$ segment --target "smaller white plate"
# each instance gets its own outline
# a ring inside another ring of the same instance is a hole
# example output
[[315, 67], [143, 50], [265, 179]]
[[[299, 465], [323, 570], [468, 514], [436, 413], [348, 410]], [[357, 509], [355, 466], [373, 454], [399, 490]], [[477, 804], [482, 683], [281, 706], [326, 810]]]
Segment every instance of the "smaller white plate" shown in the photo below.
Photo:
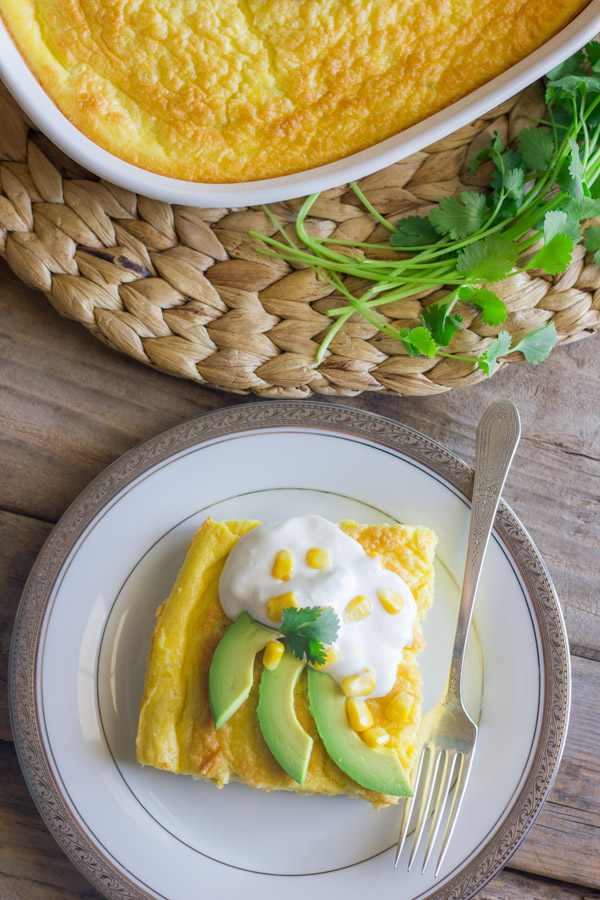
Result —
[[469, 898], [505, 863], [533, 822], [550, 787], [564, 743], [569, 701], [569, 665], [563, 618], [543, 564], [522, 527], [506, 507], [500, 508], [482, 577], [466, 669], [469, 711], [480, 720], [479, 742], [463, 812], [439, 878], [392, 870], [393, 850], [399, 827], [399, 808], [376, 811], [362, 801], [257, 791], [234, 783], [219, 791], [213, 785], [139, 766], [135, 760], [135, 731], [155, 610], [169, 592], [190, 539], [205, 517], [273, 520], [315, 511], [332, 520], [399, 521], [430, 526], [439, 534], [435, 605], [426, 622], [427, 649], [421, 657], [426, 709], [438, 700], [447, 674], [468, 530], [471, 471], [441, 446], [391, 420], [327, 403], [254, 403], [228, 409], [188, 422], [126, 454], [86, 489], [56, 526], [37, 562], [24, 593], [15, 628], [11, 658], [11, 707], [16, 745], [30, 789], [48, 825], [71, 858], [107, 897], [189, 900], [191, 885], [201, 886], [202, 893], [261, 898], [272, 891], [299, 900], [315, 889], [336, 900], [384, 890], [403, 900], [430, 896]]
[[[306, 798], [299, 808], [297, 796], [285, 793], [267, 794], [236, 783], [219, 792], [211, 785], [141, 766], [136, 762], [135, 739], [148, 652], [158, 606], [170, 592], [193, 535], [208, 515], [217, 520], [240, 518], [274, 521], [281, 517], [319, 511], [335, 522], [351, 516], [366, 523], [391, 520], [384, 512], [333, 493], [303, 489], [279, 489], [248, 492], [216, 503], [174, 526], [151, 547], [127, 577], [107, 617], [100, 648], [98, 676], [98, 709], [106, 740], [116, 767], [141, 806], [177, 839], [205, 855], [233, 866], [267, 874], [312, 874], [345, 867], [381, 852], [397, 840], [398, 809], [376, 812], [362, 802], [316, 797]], [[436, 610], [426, 623], [427, 649], [419, 659], [424, 678], [424, 708], [434, 706], [442, 692], [449, 667], [451, 646], [447, 639], [455, 627], [459, 596], [457, 585], [440, 562], [436, 572]], [[481, 653], [473, 634], [467, 659], [466, 677], [469, 711], [479, 721], [482, 690]], [[305, 824], [294, 831], [294, 841], [280, 822], [296, 820], [301, 812]], [[198, 808], [202, 808], [204, 827], [199, 827]], [[226, 833], [214, 825], [223, 822]], [[252, 824], [261, 821], [260, 830]], [[346, 807], [340, 818], [340, 806]]]

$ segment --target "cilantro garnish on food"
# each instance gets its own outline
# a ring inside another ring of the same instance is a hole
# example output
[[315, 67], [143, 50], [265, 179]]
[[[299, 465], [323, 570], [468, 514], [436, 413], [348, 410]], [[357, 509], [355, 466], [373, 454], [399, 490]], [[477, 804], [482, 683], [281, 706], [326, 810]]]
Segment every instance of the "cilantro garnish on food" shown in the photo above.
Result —
[[[475, 307], [485, 325], [497, 328], [507, 319], [506, 303], [490, 288], [494, 283], [520, 272], [539, 268], [552, 276], [564, 271], [572, 260], [573, 248], [582, 238], [581, 222], [600, 215], [600, 42], [594, 41], [548, 74], [546, 90], [547, 119], [536, 120], [520, 133], [517, 149], [506, 148], [496, 132], [491, 147], [480, 150], [469, 163], [474, 173], [483, 162], [494, 167], [489, 189], [466, 191], [443, 198], [428, 216], [410, 215], [392, 225], [376, 210], [355, 182], [350, 185], [360, 202], [390, 234], [388, 243], [380, 244], [311, 237], [305, 222], [319, 194], [306, 198], [296, 218], [297, 244], [291, 240], [268, 207], [262, 207], [282, 239], [250, 232], [266, 244], [261, 252], [309, 267], [336, 287], [347, 303], [327, 311], [334, 320], [318, 349], [316, 364], [321, 362], [334, 336], [356, 311], [382, 332], [400, 341], [410, 356], [439, 356], [468, 361], [491, 377], [500, 358], [519, 351], [533, 365], [545, 359], [559, 338], [552, 323], [527, 334], [513, 346], [510, 332], [501, 329], [483, 352], [470, 357], [451, 352], [452, 337], [463, 328], [462, 316], [454, 310], [457, 302]], [[447, 291], [423, 309], [420, 326], [397, 328], [384, 318], [386, 304], [430, 291], [439, 294], [440, 285]], [[600, 266], [600, 227], [590, 225], [583, 234], [584, 245]], [[348, 287], [343, 276], [350, 276], [354, 283], [371, 285], [358, 296]], [[399, 252], [397, 258], [389, 259], [390, 248]], [[385, 259], [375, 258], [380, 250], [387, 251]]]
[[283, 610], [281, 624], [278, 630], [285, 638], [287, 647], [299, 661], [305, 659], [309, 663], [323, 665], [326, 660], [326, 646], [332, 644], [336, 639], [339, 628], [339, 619], [332, 607], [316, 607], [299, 608], [289, 607]]

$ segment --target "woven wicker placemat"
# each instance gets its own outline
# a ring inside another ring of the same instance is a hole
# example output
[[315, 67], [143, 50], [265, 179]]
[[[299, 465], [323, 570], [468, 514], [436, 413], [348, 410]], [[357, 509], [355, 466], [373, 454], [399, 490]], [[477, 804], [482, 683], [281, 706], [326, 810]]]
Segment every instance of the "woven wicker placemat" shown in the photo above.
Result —
[[[261, 208], [199, 209], [151, 200], [100, 180], [69, 159], [34, 128], [0, 83], [0, 252], [20, 279], [43, 292], [60, 313], [79, 322], [108, 345], [164, 372], [229, 391], [271, 397], [303, 398], [313, 393], [352, 396], [367, 390], [406, 395], [428, 395], [480, 381], [486, 376], [471, 363], [445, 358], [409, 357], [399, 341], [384, 335], [355, 313], [335, 337], [325, 360], [315, 369], [316, 348], [332, 322], [325, 310], [345, 304], [344, 298], [307, 268], [294, 268], [261, 255], [249, 229], [272, 235], [275, 229]], [[541, 82], [439, 142], [359, 182], [370, 201], [392, 222], [407, 214], [426, 213], [442, 196], [485, 184], [491, 173], [485, 165], [474, 176], [467, 167], [472, 154], [490, 143], [495, 130], [509, 143], [543, 111], [543, 87]], [[554, 279], [543, 272], [511, 276], [494, 288], [508, 306], [508, 318], [502, 327], [518, 338], [553, 319], [561, 344], [584, 337], [600, 328], [600, 270], [578, 245], [567, 271]], [[353, 192], [343, 186], [323, 193], [312, 208], [307, 230], [316, 235], [382, 243], [389, 233], [360, 206]], [[485, 325], [474, 307], [457, 305], [466, 327], [452, 338], [451, 352], [473, 355], [484, 350], [500, 329]], [[395, 326], [418, 326], [421, 309], [440, 294], [432, 291], [386, 305], [385, 314]], [[302, 200], [271, 204], [270, 209], [292, 237], [294, 216]], [[502, 366], [522, 359], [515, 353]]]

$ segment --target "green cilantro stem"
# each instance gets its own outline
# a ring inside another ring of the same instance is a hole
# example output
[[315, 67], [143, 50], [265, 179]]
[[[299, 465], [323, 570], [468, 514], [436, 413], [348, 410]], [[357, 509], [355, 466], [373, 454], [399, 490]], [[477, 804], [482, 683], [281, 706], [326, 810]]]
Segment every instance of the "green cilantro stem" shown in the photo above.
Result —
[[393, 232], [395, 231], [394, 226], [389, 223], [373, 206], [368, 199], [355, 182], [350, 182], [350, 186], [365, 208], [387, 229]]

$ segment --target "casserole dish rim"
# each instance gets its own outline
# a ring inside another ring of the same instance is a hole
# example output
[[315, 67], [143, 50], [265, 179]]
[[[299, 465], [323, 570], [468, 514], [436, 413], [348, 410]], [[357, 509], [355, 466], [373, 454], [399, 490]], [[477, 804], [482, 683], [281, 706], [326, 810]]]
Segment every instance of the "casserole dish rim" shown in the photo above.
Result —
[[58, 108], [32, 73], [0, 15], [0, 79], [27, 115], [41, 131], [72, 159], [93, 173], [119, 186], [140, 194], [169, 203], [200, 207], [238, 207], [283, 201], [325, 190], [362, 178], [397, 162], [438, 141], [480, 117], [528, 86], [575, 52], [600, 31], [600, 0], [590, 0], [587, 6], [556, 35], [531, 54], [484, 85], [442, 110], [397, 134], [363, 150], [322, 166], [287, 175], [252, 182], [224, 183], [191, 182], [155, 173], [128, 162], [100, 146], [78, 129]]

